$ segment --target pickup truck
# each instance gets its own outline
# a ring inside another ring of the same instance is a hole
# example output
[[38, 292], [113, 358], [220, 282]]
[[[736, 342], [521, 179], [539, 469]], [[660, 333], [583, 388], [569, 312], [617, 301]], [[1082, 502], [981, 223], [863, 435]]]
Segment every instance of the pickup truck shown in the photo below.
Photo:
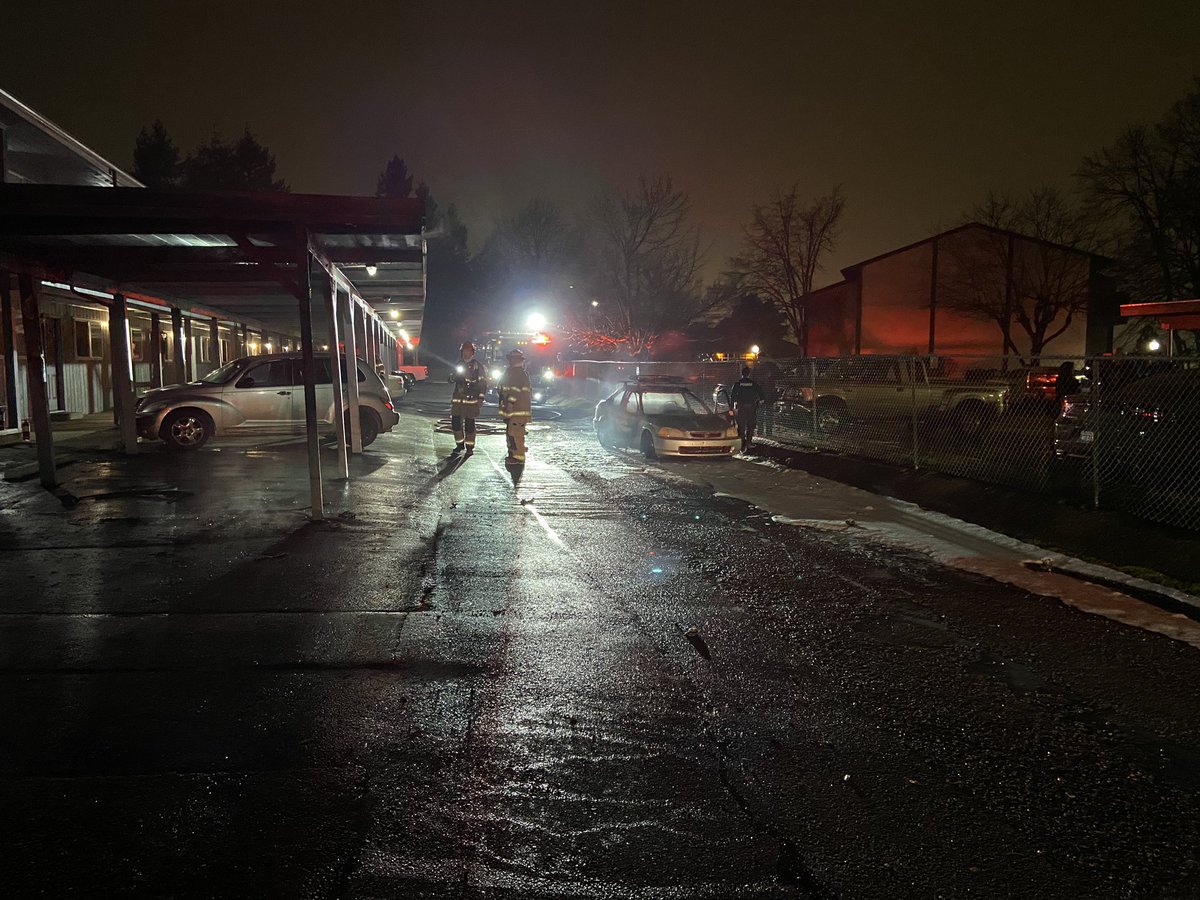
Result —
[[892, 419], [914, 419], [921, 421], [948, 425], [965, 437], [983, 433], [1006, 408], [1010, 384], [1002, 379], [971, 379], [968, 372], [964, 377], [945, 377], [939, 369], [930, 369], [931, 360], [920, 357], [861, 356], [841, 358], [835, 361], [806, 385], [802, 376], [777, 398], [781, 413], [790, 409], [792, 418], [802, 409], [811, 417], [815, 398], [815, 426], [819, 431], [833, 432], [853, 422]]

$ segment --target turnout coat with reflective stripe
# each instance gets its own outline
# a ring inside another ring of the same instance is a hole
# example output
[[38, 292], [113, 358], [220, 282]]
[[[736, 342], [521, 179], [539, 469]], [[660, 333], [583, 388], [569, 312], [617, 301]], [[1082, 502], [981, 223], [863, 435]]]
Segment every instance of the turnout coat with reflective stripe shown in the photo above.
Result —
[[510, 366], [503, 375], [499, 387], [501, 416], [507, 420], [518, 421], [527, 421], [532, 419], [532, 388], [527, 372], [522, 366]]
[[463, 363], [464, 372], [460, 374], [456, 372], [452, 375], [454, 385], [451, 408], [453, 415], [474, 418], [478, 417], [486, 391], [486, 370], [478, 360], [474, 358]]

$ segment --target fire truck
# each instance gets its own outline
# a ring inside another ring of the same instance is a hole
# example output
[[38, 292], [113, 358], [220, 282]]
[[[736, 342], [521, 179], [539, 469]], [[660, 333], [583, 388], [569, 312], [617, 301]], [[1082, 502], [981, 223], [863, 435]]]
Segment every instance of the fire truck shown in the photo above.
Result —
[[552, 394], [555, 382], [562, 374], [558, 347], [551, 335], [544, 331], [530, 332], [505, 332], [485, 332], [479, 340], [476, 353], [489, 371], [489, 393], [494, 392], [508, 364], [506, 355], [514, 349], [520, 349], [526, 358], [525, 366], [533, 389], [533, 402], [538, 403], [543, 402]]

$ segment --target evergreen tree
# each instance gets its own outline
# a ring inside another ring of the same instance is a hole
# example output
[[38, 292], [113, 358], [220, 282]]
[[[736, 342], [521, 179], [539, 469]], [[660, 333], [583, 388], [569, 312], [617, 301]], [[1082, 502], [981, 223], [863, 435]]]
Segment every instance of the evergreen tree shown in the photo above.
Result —
[[273, 153], [259, 142], [248, 128], [236, 143], [228, 144], [215, 132], [207, 143], [203, 144], [185, 160], [182, 166], [184, 186], [198, 190], [274, 191], [290, 191], [286, 181], [275, 178], [276, 161]]
[[136, 139], [133, 157], [133, 176], [149, 188], [164, 188], [177, 186], [181, 176], [180, 153], [161, 120], [156, 119], [148, 132], [144, 126]]
[[376, 198], [401, 199], [410, 197], [413, 192], [413, 175], [408, 171], [405, 161], [395, 154], [378, 178]]

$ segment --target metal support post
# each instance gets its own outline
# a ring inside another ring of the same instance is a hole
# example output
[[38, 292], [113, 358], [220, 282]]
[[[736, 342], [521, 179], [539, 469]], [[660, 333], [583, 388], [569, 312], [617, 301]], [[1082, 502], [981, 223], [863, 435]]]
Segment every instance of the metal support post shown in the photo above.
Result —
[[3, 425], [8, 428], [15, 428], [19, 422], [17, 406], [17, 364], [15, 340], [15, 330], [11, 292], [10, 273], [6, 270], [0, 270], [0, 335], [1, 340], [0, 351], [4, 357], [5, 404], [7, 421]]
[[184, 335], [186, 348], [185, 357], [185, 382], [191, 382], [195, 377], [194, 357], [192, 339], [192, 320], [188, 318], [184, 320]]
[[919, 360], [914, 358], [909, 360], [910, 370], [909, 374], [911, 403], [911, 430], [912, 438], [911, 442], [912, 462], [914, 470], [919, 469], [918, 433], [918, 409], [916, 380], [921, 364]]
[[242, 357], [249, 355], [248, 336], [248, 330], [246, 325], [242, 324], [240, 327], [240, 347], [239, 356]]
[[109, 330], [111, 349], [110, 355], [114, 406], [125, 452], [132, 455], [138, 452], [129, 333], [127, 321], [128, 315], [126, 298], [122, 293], [115, 293], [109, 308]]
[[163, 386], [162, 348], [161, 320], [158, 312], [151, 312], [151, 319], [149, 343], [151, 386], [157, 388]]
[[334, 408], [334, 420], [336, 439], [335, 449], [337, 460], [339, 477], [347, 480], [349, 476], [347, 450], [345, 402], [345, 393], [339, 335], [338, 308], [336, 285], [332, 277], [324, 277], [322, 281], [322, 290], [326, 313], [329, 321], [329, 331], [328, 335], [332, 393]]
[[219, 327], [219, 320], [215, 318], [211, 318], [209, 324], [209, 358], [214, 370], [222, 365], [225, 360], [222, 359], [220, 350]]
[[186, 340], [182, 312], [179, 308], [171, 307], [173, 356], [172, 363], [174, 384], [182, 384], [186, 382], [186, 369], [184, 359], [186, 347]]
[[349, 403], [350, 449], [353, 454], [363, 453], [361, 434], [360, 401], [357, 365], [357, 324], [358, 314], [353, 296], [347, 294], [347, 313], [346, 334], [348, 341], [345, 348], [346, 364], [347, 392]]
[[1094, 359], [1088, 414], [1085, 420], [1089, 423], [1092, 432], [1091, 455], [1092, 497], [1093, 507], [1099, 509], [1101, 501], [1101, 418], [1101, 405], [1103, 401], [1103, 386], [1102, 359]]
[[298, 300], [300, 323], [305, 428], [306, 432], [311, 506], [310, 517], [312, 521], [323, 521], [323, 491], [316, 403], [315, 361], [311, 314], [311, 259], [306, 235], [304, 235], [302, 258], [298, 262], [297, 274], [299, 283]]
[[55, 463], [46, 384], [46, 368], [42, 344], [42, 336], [38, 294], [38, 283], [30, 274], [20, 274], [18, 280], [19, 286], [26, 358], [26, 369], [29, 416], [32, 421], [38, 459], [40, 480], [43, 487], [50, 489], [56, 487]]
[[819, 425], [816, 380], [816, 360], [808, 359], [811, 415], [811, 429], [813, 437], [813, 442], [816, 446], [819, 432]]

